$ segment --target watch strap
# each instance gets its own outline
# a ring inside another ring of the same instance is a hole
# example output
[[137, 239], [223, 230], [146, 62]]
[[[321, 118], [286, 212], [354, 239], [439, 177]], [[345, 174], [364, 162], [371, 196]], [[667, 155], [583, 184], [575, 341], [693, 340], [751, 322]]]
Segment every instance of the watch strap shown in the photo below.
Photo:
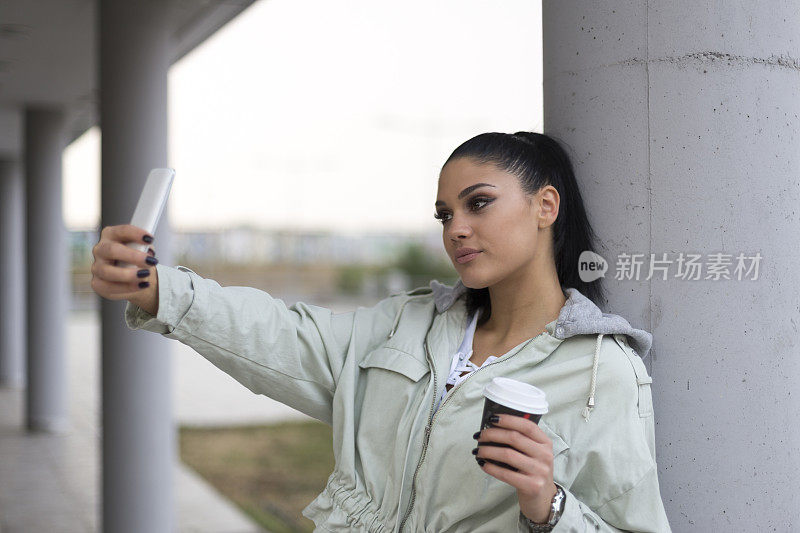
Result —
[[525, 517], [526, 522], [530, 530], [535, 533], [551, 532], [563, 513], [565, 505], [566, 495], [562, 487], [556, 484], [557, 490], [551, 502], [551, 510], [547, 522], [543, 523], [537, 523]]

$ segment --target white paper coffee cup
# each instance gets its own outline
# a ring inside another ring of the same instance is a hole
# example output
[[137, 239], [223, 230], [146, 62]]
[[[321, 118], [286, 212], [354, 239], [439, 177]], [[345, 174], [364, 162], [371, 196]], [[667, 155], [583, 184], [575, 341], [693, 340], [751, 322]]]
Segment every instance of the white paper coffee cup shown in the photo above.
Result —
[[548, 405], [544, 391], [530, 384], [504, 377], [495, 377], [484, 389], [484, 396], [495, 403], [509, 408], [522, 414], [531, 414], [542, 415], [548, 413]]
[[[495, 426], [490, 420], [493, 415], [500, 414], [509, 414], [531, 420], [538, 425], [541, 416], [548, 412], [548, 405], [545, 392], [535, 386], [509, 378], [501, 377], [495, 377], [484, 389], [483, 393], [485, 398], [484, 407], [481, 422], [481, 430]], [[514, 467], [502, 462], [489, 459], [484, 460], [515, 471]], [[505, 444], [492, 442], [482, 442], [478, 445], [506, 447], [511, 447]]]

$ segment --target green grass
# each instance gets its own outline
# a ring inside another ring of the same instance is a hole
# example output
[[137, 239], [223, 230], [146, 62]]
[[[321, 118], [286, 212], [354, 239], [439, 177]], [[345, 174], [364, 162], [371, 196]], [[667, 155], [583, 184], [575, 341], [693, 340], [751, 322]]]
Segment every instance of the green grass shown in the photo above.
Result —
[[320, 421], [290, 422], [267, 426], [249, 426], [225, 428], [179, 428], [180, 459], [192, 468], [263, 527], [275, 533], [313, 532], [314, 523], [301, 515], [301, 510], [320, 493], [334, 467], [331, 428]]

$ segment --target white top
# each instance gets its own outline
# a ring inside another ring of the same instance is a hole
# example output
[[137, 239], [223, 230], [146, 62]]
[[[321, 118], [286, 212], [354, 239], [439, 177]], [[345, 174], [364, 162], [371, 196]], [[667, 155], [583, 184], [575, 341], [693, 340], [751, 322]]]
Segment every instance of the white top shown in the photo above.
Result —
[[[472, 317], [469, 324], [466, 329], [464, 337], [460, 346], [456, 353], [452, 356], [449, 375], [444, 388], [434, 409], [435, 412], [449, 391], [446, 385], [452, 385], [454, 388], [470, 375], [474, 371], [480, 368], [469, 360], [473, 352], [473, 341], [476, 324], [480, 314], [479, 308]], [[491, 363], [498, 357], [490, 355], [483, 363], [481, 367]]]

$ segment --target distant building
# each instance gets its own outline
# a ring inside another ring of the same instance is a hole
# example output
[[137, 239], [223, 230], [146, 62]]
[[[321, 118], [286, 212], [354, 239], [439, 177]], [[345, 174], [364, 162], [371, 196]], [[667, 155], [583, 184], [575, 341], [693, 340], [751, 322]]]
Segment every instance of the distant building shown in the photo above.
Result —
[[[355, 235], [294, 230], [270, 230], [252, 227], [237, 227], [215, 230], [193, 231], [174, 231], [173, 244], [175, 256], [186, 262], [208, 263], [221, 260], [240, 264], [255, 263], [264, 264], [275, 263], [306, 264], [325, 263], [335, 265], [353, 264], [374, 265], [391, 263], [404, 246], [412, 243], [422, 246], [433, 254], [446, 258], [442, 249], [441, 235], [436, 232], [423, 234], [391, 233]], [[68, 232], [73, 265], [92, 261], [91, 249], [99, 241], [99, 232], [95, 229], [76, 229]]]

